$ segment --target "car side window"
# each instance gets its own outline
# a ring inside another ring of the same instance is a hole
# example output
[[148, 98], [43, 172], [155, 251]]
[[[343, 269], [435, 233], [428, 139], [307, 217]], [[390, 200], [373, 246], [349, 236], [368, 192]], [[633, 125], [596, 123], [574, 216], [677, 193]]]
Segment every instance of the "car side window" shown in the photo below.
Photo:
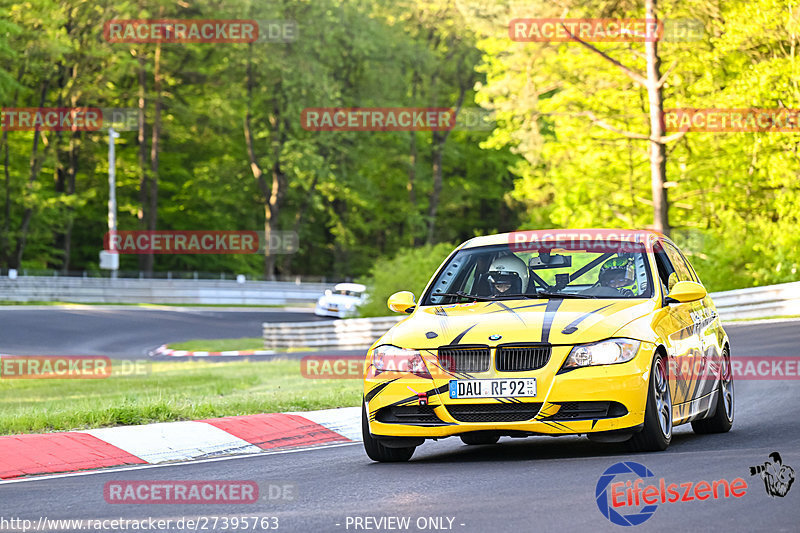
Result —
[[669, 287], [670, 276], [675, 274], [675, 269], [671, 263], [665, 251], [660, 242], [655, 242], [653, 248], [654, 257], [662, 287], [665, 293]]
[[677, 274], [678, 281], [695, 281], [691, 271], [678, 249], [664, 241], [663, 246]]
[[681, 256], [688, 268], [691, 273], [693, 280], [699, 283], [702, 283], [699, 278], [695, 269], [686, 256], [683, 252], [679, 250], [679, 252]]

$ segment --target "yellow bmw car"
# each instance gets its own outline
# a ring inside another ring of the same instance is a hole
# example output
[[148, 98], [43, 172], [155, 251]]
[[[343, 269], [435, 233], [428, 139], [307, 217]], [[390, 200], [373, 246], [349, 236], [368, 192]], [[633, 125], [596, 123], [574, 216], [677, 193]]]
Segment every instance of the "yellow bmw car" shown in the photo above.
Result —
[[389, 297], [389, 309], [410, 315], [382, 336], [368, 351], [365, 367], [362, 427], [364, 448], [371, 459], [384, 462], [408, 460], [424, 440], [458, 436], [467, 445], [494, 444], [502, 437], [586, 435], [595, 442], [627, 442], [634, 451], [656, 451], [668, 448], [674, 426], [690, 422], [696, 433], [728, 432], [734, 420], [734, 395], [729, 342], [713, 303], [688, 260], [672, 241], [657, 232], [622, 230], [557, 230], [520, 232], [474, 238], [458, 246], [442, 264], [418, 300], [406, 290]]

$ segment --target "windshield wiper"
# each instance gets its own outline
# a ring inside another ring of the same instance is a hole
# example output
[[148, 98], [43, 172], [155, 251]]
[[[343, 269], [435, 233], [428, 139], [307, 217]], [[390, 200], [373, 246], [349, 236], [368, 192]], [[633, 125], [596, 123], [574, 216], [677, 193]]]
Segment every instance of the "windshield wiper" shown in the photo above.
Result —
[[517, 294], [499, 294], [491, 300], [504, 299], [522, 298], [531, 299], [538, 299], [540, 295], [536, 294], [528, 294], [521, 293]]
[[562, 298], [567, 299], [567, 298], [588, 299], [596, 299], [596, 296], [582, 294], [570, 293], [565, 293], [542, 291], [540, 291], [537, 293], [539, 297]]

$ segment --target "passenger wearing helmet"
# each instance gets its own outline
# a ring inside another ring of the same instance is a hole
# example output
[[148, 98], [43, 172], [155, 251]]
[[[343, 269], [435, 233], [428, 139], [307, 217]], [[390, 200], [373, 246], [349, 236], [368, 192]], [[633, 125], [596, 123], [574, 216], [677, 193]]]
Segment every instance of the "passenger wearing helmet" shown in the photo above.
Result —
[[582, 292], [582, 294], [594, 296], [633, 296], [633, 290], [624, 287], [634, 284], [635, 278], [635, 271], [633, 263], [629, 257], [616, 257], [606, 261], [601, 267], [598, 277], [598, 282], [592, 287]]
[[514, 254], [507, 254], [509, 255], [500, 256], [495, 259], [490, 266], [487, 274], [487, 278], [491, 296], [499, 296], [505, 294], [519, 294], [526, 290], [529, 277], [528, 269], [526, 263]]

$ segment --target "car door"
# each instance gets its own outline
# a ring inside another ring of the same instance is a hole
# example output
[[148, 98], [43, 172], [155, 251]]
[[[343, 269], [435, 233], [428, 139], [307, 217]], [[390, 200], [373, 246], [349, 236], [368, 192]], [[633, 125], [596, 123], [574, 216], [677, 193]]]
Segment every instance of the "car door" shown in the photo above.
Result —
[[[710, 400], [708, 396], [712, 393], [716, 384], [716, 377], [721, 370], [724, 336], [716, 309], [709, 295], [701, 300], [689, 304], [692, 321], [700, 346], [700, 358], [694, 362], [694, 368], [695, 390], [693, 396], [698, 404], [692, 411], [703, 411], [708, 405]], [[694, 281], [701, 283], [694, 269], [684, 254], [678, 248], [666, 243], [665, 247], [670, 258], [675, 262], [685, 266], [686, 274]]]
[[[688, 351], [683, 355], [681, 374], [687, 387], [687, 401], [693, 402], [687, 409], [688, 416], [695, 416], [708, 407], [708, 397], [704, 403], [700, 400], [712, 393], [715, 381], [709, 371], [712, 363], [717, 364], [720, 354], [717, 350], [715, 336], [711, 326], [716, 316], [710, 297], [701, 300], [673, 305], [679, 306], [688, 313], [691, 326], [685, 333], [687, 340]], [[675, 268], [678, 281], [692, 281], [699, 282], [693, 269], [683, 255], [674, 244], [664, 240], [663, 247], [670, 261]]]
[[[695, 394], [694, 362], [699, 356], [700, 341], [696, 335], [694, 329], [690, 303], [672, 303], [666, 305], [656, 313], [654, 327], [657, 334], [664, 340], [668, 354], [670, 391], [673, 404], [673, 416], [675, 424], [681, 423], [691, 416], [690, 406]], [[693, 281], [691, 274], [684, 264], [673, 262], [667, 250], [668, 243], [660, 239], [653, 244], [653, 254], [663, 297], [677, 281]]]

